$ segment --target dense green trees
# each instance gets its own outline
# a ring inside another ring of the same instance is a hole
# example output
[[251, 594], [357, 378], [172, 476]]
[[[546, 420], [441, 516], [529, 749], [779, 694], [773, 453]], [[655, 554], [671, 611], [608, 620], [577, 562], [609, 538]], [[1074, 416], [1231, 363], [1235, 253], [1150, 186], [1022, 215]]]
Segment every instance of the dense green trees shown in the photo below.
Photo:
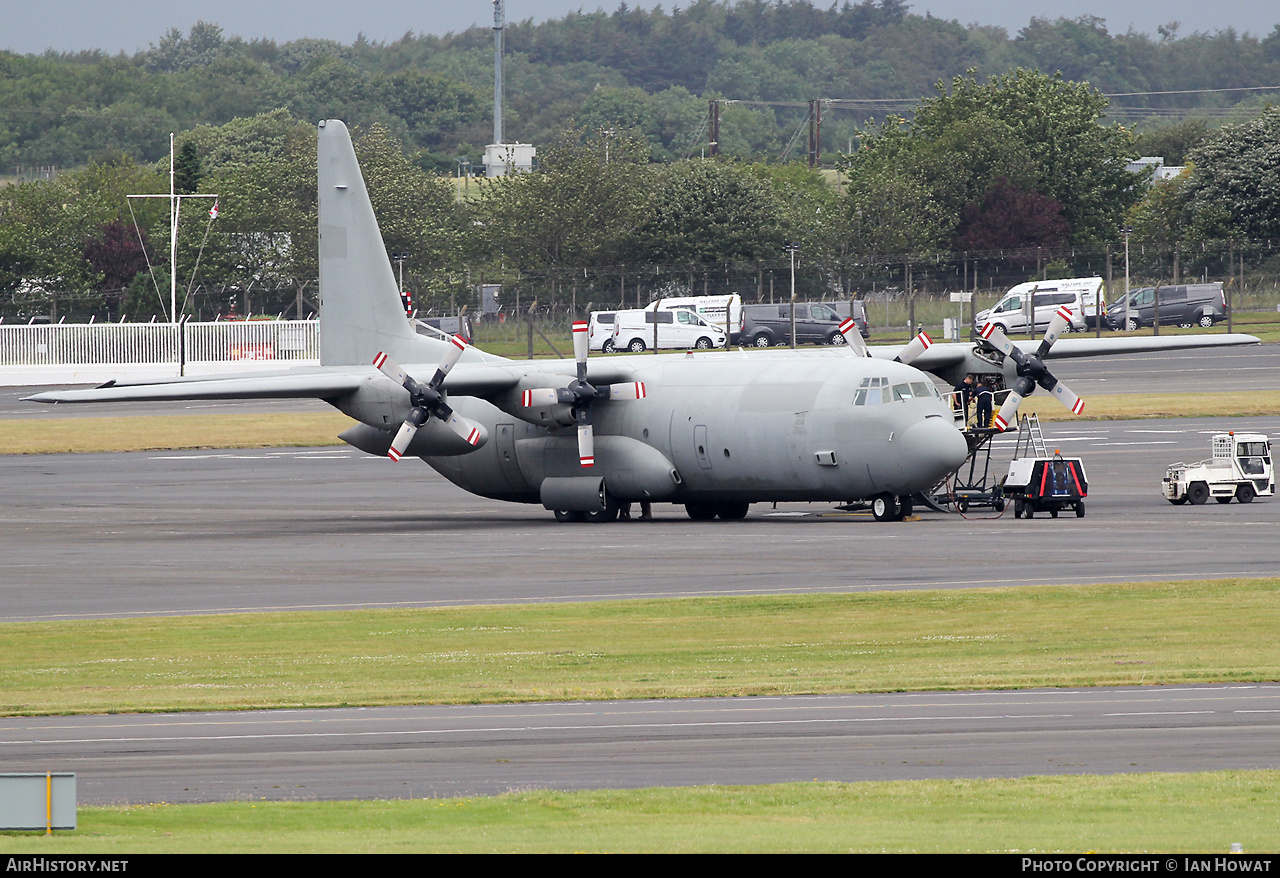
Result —
[[[1035, 20], [1012, 38], [1002, 30], [912, 14], [901, 0], [865, 0], [824, 6], [812, 0], [701, 0], [677, 9], [633, 9], [621, 3], [613, 12], [573, 13], [553, 22], [511, 22], [507, 38], [506, 128], [511, 139], [547, 144], [568, 126], [605, 118], [649, 140], [653, 158], [665, 161], [689, 152], [711, 97], [789, 106], [736, 105], [722, 136], [722, 148], [733, 154], [778, 157], [805, 113], [808, 99], [914, 99], [969, 69], [983, 77], [1020, 67], [1064, 74], [1064, 80], [1087, 81], [1102, 92], [1148, 92], [1117, 99], [1112, 113], [1138, 120], [1190, 102], [1214, 113], [1238, 98], [1225, 93], [1156, 94], [1191, 89], [1266, 86], [1280, 82], [1280, 30], [1263, 39], [1230, 31], [1180, 36], [1173, 25], [1154, 38], [1138, 33], [1111, 34], [1099, 18]], [[334, 115], [366, 128], [379, 123], [403, 142], [418, 165], [443, 170], [456, 155], [477, 157], [477, 146], [489, 140], [492, 92], [492, 36], [485, 26], [442, 37], [410, 34], [389, 44], [303, 39], [284, 44], [225, 35], [217, 25], [200, 21], [186, 34], [173, 29], [153, 47], [134, 56], [93, 54], [28, 56], [0, 53], [0, 172], [35, 166], [75, 166], [124, 153], [143, 160], [159, 160], [165, 151], [163, 133], [228, 122], [283, 107], [308, 123]], [[824, 127], [825, 151], [845, 145], [868, 111], [829, 111]]]
[[[798, 242], [814, 289], [848, 291], [863, 277], [948, 252], [1034, 253], [1035, 248], [1101, 248], [1126, 221], [1138, 240], [1166, 246], [1191, 239], [1266, 238], [1280, 229], [1276, 112], [1258, 95], [1239, 105], [1239, 124], [1218, 130], [1200, 118], [1135, 132], [1112, 121], [1124, 114], [1162, 113], [1172, 97], [1151, 94], [1107, 100], [1101, 92], [1260, 85], [1280, 81], [1280, 30], [1261, 40], [1236, 34], [1109, 34], [1101, 19], [1035, 20], [1011, 39], [1001, 30], [912, 15], [899, 0], [866, 0], [821, 8], [808, 0], [699, 0], [677, 11], [619, 9], [512, 26], [507, 40], [508, 137], [538, 143], [541, 165], [532, 173], [472, 185], [479, 198], [459, 198], [446, 177], [490, 139], [492, 49], [487, 27], [442, 37], [409, 35], [393, 43], [243, 40], [205, 22], [136, 56], [0, 54], [0, 169], [80, 166], [51, 180], [0, 187], [0, 291], [18, 312], [133, 313], [167, 303], [168, 234], [164, 202], [127, 202], [123, 194], [168, 190], [167, 131], [177, 131], [179, 190], [219, 194], [221, 215], [211, 222], [201, 201], [185, 204], [178, 244], [180, 290], [191, 285], [200, 314], [251, 309], [311, 311], [315, 292], [315, 120], [336, 116], [351, 123], [389, 249], [410, 254], [403, 267], [420, 303], [445, 302], [477, 278], [588, 286], [610, 272], [660, 286], [742, 274], [763, 289], [766, 272], [785, 263], [783, 242]], [[933, 93], [877, 125], [860, 112], [826, 110], [823, 151], [828, 163], [847, 145], [839, 183], [795, 164], [810, 98], [908, 98]], [[1141, 153], [1191, 164], [1190, 175], [1150, 187], [1123, 169]], [[710, 99], [720, 100], [718, 159], [704, 159]], [[1209, 113], [1232, 99], [1208, 93], [1198, 97]]]

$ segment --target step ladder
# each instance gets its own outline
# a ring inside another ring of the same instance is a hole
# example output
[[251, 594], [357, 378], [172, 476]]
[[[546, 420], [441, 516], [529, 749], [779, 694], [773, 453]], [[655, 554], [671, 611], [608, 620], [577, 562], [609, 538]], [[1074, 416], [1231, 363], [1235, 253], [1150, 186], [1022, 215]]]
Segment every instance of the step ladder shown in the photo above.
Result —
[[1019, 416], [1019, 431], [1015, 446], [1014, 459], [1025, 457], [1047, 458], [1049, 456], [1040, 423], [1037, 414], [1032, 413]]

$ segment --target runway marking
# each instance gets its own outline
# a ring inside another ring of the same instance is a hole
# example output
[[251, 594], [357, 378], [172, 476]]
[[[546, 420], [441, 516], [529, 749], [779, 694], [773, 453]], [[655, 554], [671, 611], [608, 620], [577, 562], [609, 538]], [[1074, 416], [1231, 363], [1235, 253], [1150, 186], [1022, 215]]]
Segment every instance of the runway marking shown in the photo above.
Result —
[[957, 715], [931, 715], [904, 717], [874, 717], [740, 720], [713, 720], [697, 722], [582, 724], [572, 725], [524, 725], [454, 728], [422, 728], [398, 730], [268, 733], [225, 735], [168, 735], [152, 737], [139, 737], [40, 739], [25, 741], [0, 741], [0, 746], [76, 744], [111, 744], [255, 740], [282, 740], [327, 738], [398, 737], [413, 735], [443, 735], [581, 731], [668, 730], [689, 728], [827, 725], [838, 723], [932, 722], [951, 720], [966, 721], [1045, 719], [1072, 719], [1072, 714], [996, 714], [975, 716]]

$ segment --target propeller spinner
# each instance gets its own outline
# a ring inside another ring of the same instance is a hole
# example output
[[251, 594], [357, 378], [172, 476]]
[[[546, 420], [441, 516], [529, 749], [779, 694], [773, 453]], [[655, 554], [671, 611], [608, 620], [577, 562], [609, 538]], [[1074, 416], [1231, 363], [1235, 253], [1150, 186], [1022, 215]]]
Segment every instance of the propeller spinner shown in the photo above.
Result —
[[1073, 392], [1050, 373], [1042, 361], [1054, 343], [1067, 329], [1070, 322], [1071, 310], [1063, 305], [1055, 314], [1035, 354], [1027, 354], [1011, 342], [1000, 328], [988, 322], [980, 332], [981, 337], [992, 347], [1014, 360], [1018, 377], [995, 419], [995, 425], [1002, 431], [1007, 429], [1014, 420], [1021, 400], [1033, 392], [1037, 384], [1053, 395], [1074, 414], [1080, 414], [1084, 408], [1084, 402]]
[[483, 431], [476, 423], [455, 414], [444, 400], [442, 386], [446, 377], [465, 349], [467, 343], [455, 334], [450, 340], [451, 344], [442, 358], [434, 376], [425, 386], [417, 382], [382, 351], [373, 360], [374, 367], [409, 391], [412, 409], [398, 431], [387, 455], [393, 460], [399, 461], [416, 432], [432, 416], [437, 417], [464, 441], [475, 447], [483, 440]]
[[645, 388], [642, 382], [594, 386], [586, 380], [589, 345], [589, 324], [584, 321], [576, 321], [573, 325], [573, 343], [578, 376], [566, 388], [540, 388], [525, 390], [522, 399], [524, 407], [552, 405], [558, 403], [570, 405], [577, 427], [580, 462], [581, 467], [594, 467], [594, 443], [591, 419], [591, 406], [598, 400], [633, 400], [646, 398]]

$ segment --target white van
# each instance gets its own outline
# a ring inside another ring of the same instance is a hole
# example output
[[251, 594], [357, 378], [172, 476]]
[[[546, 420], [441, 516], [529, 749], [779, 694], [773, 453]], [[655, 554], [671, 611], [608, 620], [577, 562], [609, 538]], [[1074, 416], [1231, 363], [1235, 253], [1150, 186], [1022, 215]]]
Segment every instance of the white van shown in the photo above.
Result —
[[1106, 308], [1103, 293], [1103, 278], [1090, 277], [1028, 282], [1012, 287], [995, 306], [976, 315], [976, 329], [992, 322], [1002, 328], [1005, 333], [1022, 333], [1045, 330], [1059, 307], [1065, 305], [1071, 309], [1072, 314], [1069, 331], [1084, 331], [1096, 321], [1099, 306], [1105, 320]]
[[[711, 296], [661, 298], [645, 307], [649, 310], [656, 309], [665, 311], [678, 310], [690, 310], [702, 317], [707, 323], [725, 330], [735, 335], [741, 326], [742, 314], [742, 298], [737, 292], [729, 295]], [[728, 322], [726, 325], [726, 310]]]
[[727, 334], [723, 328], [709, 323], [691, 310], [655, 310], [651, 307], [643, 310], [626, 310], [615, 312], [612, 349], [638, 353], [654, 347], [656, 334], [656, 349], [707, 349], [726, 346]]
[[615, 311], [592, 311], [589, 315], [589, 349], [593, 351], [601, 351], [607, 353], [614, 351], [612, 339]]

